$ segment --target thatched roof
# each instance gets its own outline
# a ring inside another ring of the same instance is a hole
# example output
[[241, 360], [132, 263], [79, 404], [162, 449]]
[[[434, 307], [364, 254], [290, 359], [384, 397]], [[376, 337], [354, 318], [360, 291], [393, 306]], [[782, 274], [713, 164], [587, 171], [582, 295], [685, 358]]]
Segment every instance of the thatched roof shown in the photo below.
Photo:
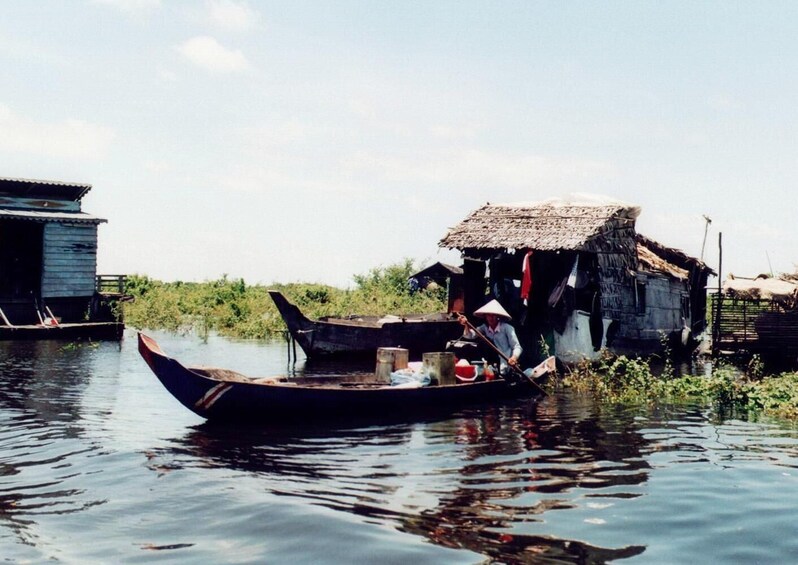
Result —
[[772, 300], [788, 309], [794, 309], [798, 301], [798, 285], [795, 281], [791, 281], [773, 278], [758, 277], [754, 279], [738, 279], [731, 275], [728, 279], [724, 281], [722, 290], [723, 294], [735, 298], [749, 300], [756, 300], [761, 299]]
[[660, 273], [676, 279], [685, 280], [689, 278], [689, 271], [679, 267], [667, 261], [645, 246], [638, 242], [637, 247], [638, 259], [640, 268], [646, 271]]
[[636, 234], [636, 240], [638, 259], [642, 268], [649, 271], [662, 273], [678, 279], [687, 279], [691, 270], [695, 268], [714, 275], [714, 270], [698, 259], [690, 256], [678, 249], [665, 246], [640, 234]]
[[632, 227], [640, 211], [639, 207], [618, 202], [604, 201], [568, 201], [553, 199], [541, 202], [514, 204], [487, 204], [476, 210], [449, 231], [439, 243], [440, 247], [455, 249], [528, 249], [544, 251], [569, 250], [582, 250], [588, 242], [609, 230], [619, 227]]

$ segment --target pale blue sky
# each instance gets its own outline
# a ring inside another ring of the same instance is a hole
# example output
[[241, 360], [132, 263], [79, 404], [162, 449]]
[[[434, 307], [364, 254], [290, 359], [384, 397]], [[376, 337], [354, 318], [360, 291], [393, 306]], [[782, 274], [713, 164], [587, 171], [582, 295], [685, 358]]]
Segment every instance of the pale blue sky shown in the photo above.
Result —
[[110, 221], [100, 227], [100, 273], [139, 273], [165, 280], [207, 280], [226, 274], [253, 283], [312, 281], [348, 286], [351, 276], [410, 257], [420, 261], [457, 261], [457, 255], [436, 248], [447, 229], [485, 202], [534, 201], [576, 193], [594, 193], [641, 205], [638, 231], [698, 257], [707, 214], [712, 220], [704, 258], [716, 269], [718, 231], [724, 232], [723, 274], [752, 275], [770, 270], [792, 273], [798, 260], [798, 227], [794, 198], [798, 169], [798, 2], [514, 2], [356, 1], [275, 2], [130, 0], [60, 1], [5, 0], [0, 11], [0, 176], [92, 183], [83, 208]]

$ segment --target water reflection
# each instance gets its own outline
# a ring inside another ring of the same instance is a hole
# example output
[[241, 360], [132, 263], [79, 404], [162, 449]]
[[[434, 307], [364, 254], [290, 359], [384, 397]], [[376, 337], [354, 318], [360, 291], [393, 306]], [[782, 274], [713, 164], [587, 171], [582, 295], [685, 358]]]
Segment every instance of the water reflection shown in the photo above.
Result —
[[78, 347], [56, 341], [28, 342], [0, 342], [0, 455], [0, 473], [4, 486], [0, 490], [0, 526], [10, 529], [24, 543], [35, 545], [38, 536], [34, 533], [37, 517], [44, 515], [63, 515], [76, 513], [106, 502], [86, 496], [86, 490], [80, 484], [80, 472], [76, 470], [76, 463], [101, 450], [99, 443], [80, 441], [83, 430], [82, 400], [94, 370], [97, 351], [95, 346]]
[[74, 422], [79, 419], [77, 410], [82, 390], [87, 384], [89, 375], [85, 370], [85, 364], [78, 362], [79, 356], [65, 350], [62, 342], [0, 342], [0, 370], [5, 375], [4, 385], [0, 391], [0, 406], [5, 409], [23, 410], [26, 414], [39, 418], [43, 423], [51, 421]]
[[[676, 563], [708, 558], [714, 562], [789, 562], [798, 551], [798, 539], [792, 533], [798, 498], [798, 433], [789, 426], [731, 420], [704, 407], [641, 406], [611, 407], [563, 393], [534, 403], [518, 402], [461, 411], [451, 416], [412, 422], [396, 420], [254, 428], [204, 424], [167, 394], [139, 358], [132, 339], [122, 347], [106, 345], [75, 348], [53, 343], [0, 343], [0, 554], [10, 562], [124, 562], [157, 558], [185, 562], [306, 562], [520, 563], [525, 562], [598, 563], [638, 556], [647, 562]], [[286, 361], [263, 344], [194, 341], [174, 338], [163, 346], [177, 358], [201, 364], [223, 364], [249, 374], [276, 374]], [[308, 366], [304, 372], [335, 372], [336, 368]]]
[[640, 451], [646, 440], [630, 428], [631, 415], [618, 414], [598, 420], [591, 408], [560, 396], [533, 405], [523, 402], [500, 407], [466, 410], [449, 419], [392, 425], [323, 427], [297, 426], [265, 430], [204, 424], [195, 428], [167, 449], [155, 450], [151, 470], [189, 466], [222, 467], [254, 474], [270, 492], [357, 515], [365, 520], [391, 526], [446, 547], [466, 549], [503, 562], [540, 558], [579, 562], [599, 562], [637, 555], [646, 548], [632, 544], [610, 548], [575, 539], [534, 532], [530, 524], [545, 524], [547, 514], [584, 507], [590, 498], [630, 499], [641, 495], [640, 491], [628, 488], [646, 482], [649, 468]]

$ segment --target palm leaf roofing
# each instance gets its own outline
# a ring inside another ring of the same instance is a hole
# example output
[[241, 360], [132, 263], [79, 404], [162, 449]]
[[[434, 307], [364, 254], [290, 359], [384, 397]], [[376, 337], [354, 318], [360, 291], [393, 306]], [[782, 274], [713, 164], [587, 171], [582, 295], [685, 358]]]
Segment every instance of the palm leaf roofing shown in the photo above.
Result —
[[638, 206], [602, 199], [584, 198], [580, 200], [567, 200], [553, 199], [540, 202], [509, 204], [487, 204], [474, 211], [447, 233], [438, 246], [453, 249], [531, 249], [545, 251], [568, 250], [580, 250], [592, 239], [619, 225], [632, 227], [641, 210]]

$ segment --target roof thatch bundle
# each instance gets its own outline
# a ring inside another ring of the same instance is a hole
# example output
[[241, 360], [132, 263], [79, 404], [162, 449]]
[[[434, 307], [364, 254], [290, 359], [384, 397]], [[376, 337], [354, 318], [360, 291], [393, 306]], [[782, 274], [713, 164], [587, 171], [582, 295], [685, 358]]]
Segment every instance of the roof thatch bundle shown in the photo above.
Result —
[[473, 212], [455, 227], [451, 228], [445, 237], [439, 242], [439, 246], [454, 249], [530, 249], [544, 251], [569, 250], [573, 251], [584, 250], [590, 241], [612, 230], [633, 228], [640, 211], [639, 207], [618, 202], [568, 201], [555, 199], [536, 203], [510, 204], [487, 204]]
[[685, 280], [689, 279], [689, 271], [679, 267], [669, 262], [644, 245], [638, 242], [637, 249], [638, 259], [640, 267], [647, 271], [661, 273], [676, 279]]
[[640, 234], [636, 234], [638, 260], [645, 270], [662, 273], [678, 279], [687, 279], [692, 269], [696, 268], [711, 274], [715, 274], [713, 270], [704, 263], [698, 259], [691, 257], [678, 249], [665, 246]]
[[762, 299], [771, 300], [785, 308], [791, 310], [795, 308], [798, 303], [798, 285], [794, 281], [790, 281], [772, 278], [738, 279], [732, 276], [723, 283], [722, 293], [733, 298], [748, 300], [757, 300]]

